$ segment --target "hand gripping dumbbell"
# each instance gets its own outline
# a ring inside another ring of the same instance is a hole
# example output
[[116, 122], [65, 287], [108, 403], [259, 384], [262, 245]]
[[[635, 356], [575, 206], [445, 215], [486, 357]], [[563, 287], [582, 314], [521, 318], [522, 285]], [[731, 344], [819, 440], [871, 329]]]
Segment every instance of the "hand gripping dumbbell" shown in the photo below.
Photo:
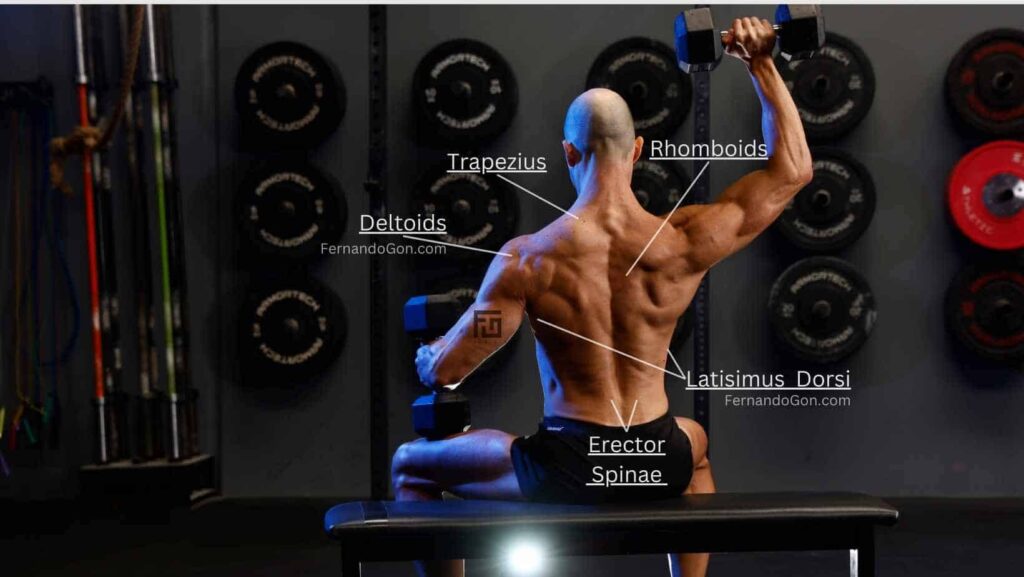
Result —
[[[468, 430], [470, 426], [470, 409], [468, 399], [463, 395], [452, 390], [442, 389], [417, 398], [412, 405], [413, 423], [416, 433], [429, 440], [438, 440]], [[442, 294], [411, 297], [405, 304], [403, 311], [405, 331], [421, 342], [426, 342], [441, 336], [446, 330], [457, 322], [465, 308], [453, 295]]]
[[[721, 60], [723, 52], [722, 38], [729, 32], [718, 31], [714, 25], [710, 8], [704, 7], [683, 11], [677, 17], [675, 23], [676, 48], [678, 65], [686, 73], [714, 70]], [[807, 4], [783, 5], [776, 7], [774, 28], [778, 33], [778, 43], [781, 56], [787, 60], [808, 58], [825, 43], [825, 28], [820, 6]]]

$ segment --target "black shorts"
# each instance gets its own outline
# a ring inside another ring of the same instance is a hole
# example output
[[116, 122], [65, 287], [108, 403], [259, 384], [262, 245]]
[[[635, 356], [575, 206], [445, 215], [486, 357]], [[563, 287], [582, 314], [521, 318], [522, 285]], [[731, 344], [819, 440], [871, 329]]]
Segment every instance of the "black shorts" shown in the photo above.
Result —
[[601, 425], [559, 417], [545, 417], [536, 434], [515, 439], [511, 448], [511, 458], [521, 492], [530, 501], [570, 503], [593, 503], [665, 499], [681, 495], [689, 484], [693, 471], [691, 445], [687, 436], [677, 425], [674, 418], [667, 414], [651, 422], [631, 426], [627, 433], [622, 427]]

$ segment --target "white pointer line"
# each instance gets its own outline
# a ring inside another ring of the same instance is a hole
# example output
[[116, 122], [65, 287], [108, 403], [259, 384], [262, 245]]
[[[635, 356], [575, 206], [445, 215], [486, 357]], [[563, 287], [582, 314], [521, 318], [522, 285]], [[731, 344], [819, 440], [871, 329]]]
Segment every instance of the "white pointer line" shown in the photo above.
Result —
[[512, 254], [487, 250], [474, 247], [463, 246], [461, 245], [428, 239], [407, 235], [403, 235], [403, 238], [429, 243], [476, 251], [486, 253], [508, 257], [512, 257]]
[[630, 457], [634, 456], [638, 457], [663, 456], [667, 456], [667, 453], [588, 453], [587, 456], [608, 457]]
[[523, 191], [564, 213], [578, 220], [580, 219], [575, 215], [562, 208], [548, 200], [534, 193], [500, 174], [497, 174], [496, 176]]
[[849, 387], [841, 388], [820, 388], [780, 387], [748, 387], [744, 388], [738, 387], [714, 387], [688, 386], [683, 390], [704, 391], [755, 391], [762, 392], [785, 391], [822, 392], [850, 392], [853, 390]]
[[681, 157], [677, 156], [673, 157], [667, 156], [658, 156], [660, 157], [651, 156], [648, 160], [677, 160], [684, 161], [688, 160], [695, 161], [704, 160], [708, 161], [717, 160], [730, 160], [734, 161], [749, 160], [768, 160], [771, 158], [767, 156], [747, 157]]
[[670, 349], [667, 349], [668, 355], [670, 359], [671, 359], [677, 370], [681, 375], [684, 372]]
[[547, 174], [547, 170], [486, 170], [482, 169], [478, 170], [455, 170], [454, 169], [445, 171], [449, 174]]
[[620, 424], [626, 433], [628, 433], [632, 423], [638, 403], [638, 398], [634, 403], [629, 419], [628, 423], [624, 421], [621, 413], [615, 403], [614, 399], [609, 399], [612, 405], [616, 415], [618, 417]]
[[444, 235], [448, 233], [445, 231], [359, 231], [358, 235], [400, 235], [402, 236], [410, 234], [425, 235]]
[[660, 487], [667, 486], [667, 483], [608, 483], [592, 482], [585, 485], [587, 486], [610, 487]]
[[537, 321], [553, 328], [571, 335], [615, 353], [680, 379], [686, 380], [686, 377], [681, 374], [677, 374], [651, 363], [624, 352], [618, 350], [569, 330], [539, 318], [537, 318]]
[[692, 180], [689, 186], [677, 202], [672, 210], [666, 217], [655, 233], [627, 271], [625, 275], [628, 277], [639, 261], [649, 248], [655, 239], [681, 204], [693, 187], [699, 180], [701, 176], [711, 162], [707, 161]]

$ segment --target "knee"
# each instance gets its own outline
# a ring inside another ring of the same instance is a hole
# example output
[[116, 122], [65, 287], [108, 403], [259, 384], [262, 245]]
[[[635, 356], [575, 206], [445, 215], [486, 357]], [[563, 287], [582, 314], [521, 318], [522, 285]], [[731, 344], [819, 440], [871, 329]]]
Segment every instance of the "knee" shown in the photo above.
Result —
[[706, 430], [697, 422], [689, 418], [677, 417], [676, 420], [678, 426], [687, 436], [690, 442], [694, 467], [706, 466], [708, 462], [707, 456], [708, 442], [708, 438]]
[[415, 466], [416, 442], [407, 442], [398, 447], [393, 457], [392, 464], [392, 479], [393, 487], [397, 490], [409, 484]]

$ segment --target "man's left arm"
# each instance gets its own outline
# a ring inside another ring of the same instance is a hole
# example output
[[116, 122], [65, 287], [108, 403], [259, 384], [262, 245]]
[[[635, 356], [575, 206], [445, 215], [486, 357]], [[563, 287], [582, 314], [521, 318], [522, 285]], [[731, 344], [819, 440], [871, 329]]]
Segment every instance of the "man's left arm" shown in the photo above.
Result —
[[762, 130], [770, 159], [764, 168], [749, 173], [727, 188], [714, 203], [679, 208], [673, 216], [673, 224], [686, 232], [692, 248], [687, 256], [694, 270], [706, 270], [725, 257], [740, 250], [758, 236], [780, 216], [788, 203], [813, 177], [812, 162], [798, 110], [772, 59], [775, 34], [768, 21], [751, 18], [736, 19], [727, 38], [729, 45], [728, 52], [745, 63], [762, 107]]
[[506, 344], [519, 328], [525, 308], [525, 293], [526, 287], [525, 272], [520, 264], [517, 238], [505, 244], [500, 251], [514, 256], [496, 256], [489, 267], [475, 301], [462, 315], [458, 321], [444, 336], [428, 345], [421, 346], [417, 352], [416, 363], [418, 375], [424, 384], [434, 389], [459, 384], [490, 356]]

